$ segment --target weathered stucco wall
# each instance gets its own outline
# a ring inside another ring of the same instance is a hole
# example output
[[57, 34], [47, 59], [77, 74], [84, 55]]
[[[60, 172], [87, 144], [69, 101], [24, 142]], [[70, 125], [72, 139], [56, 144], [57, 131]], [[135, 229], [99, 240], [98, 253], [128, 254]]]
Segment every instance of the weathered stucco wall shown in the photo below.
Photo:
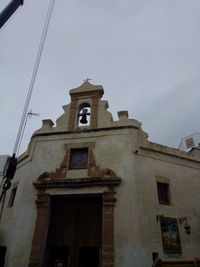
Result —
[[[175, 162], [178, 160], [167, 155], [165, 156], [165, 160], [159, 159], [159, 155], [155, 154], [145, 156], [144, 150], [143, 153], [139, 154], [135, 165], [137, 170], [137, 190], [140, 219], [142, 246], [146, 249], [144, 258], [151, 258], [151, 253], [158, 252], [160, 257], [174, 257], [192, 259], [200, 255], [200, 233], [199, 235], [200, 225], [199, 187], [199, 178], [200, 172], [199, 163], [191, 163], [192, 166], [189, 167], [190, 163], [183, 160], [180, 162]], [[160, 226], [159, 217], [160, 215], [166, 217], [170, 217], [178, 219], [187, 218], [187, 222], [191, 227], [191, 234], [187, 234], [184, 228], [184, 224], [178, 224], [182, 249], [182, 254], [164, 254], [163, 249]], [[159, 205], [156, 181], [166, 182], [169, 183], [170, 197], [170, 205]]]
[[[91, 133], [85, 133], [79, 134], [79, 138], [73, 138], [73, 134], [56, 137], [54, 136], [37, 138], [33, 152], [29, 157], [24, 160], [28, 163], [22, 162], [15, 176], [15, 181], [19, 181], [15, 202], [14, 206], [5, 210], [2, 223], [3, 227], [1, 233], [1, 245], [7, 244], [7, 266], [20, 266], [20, 264], [28, 264], [36, 215], [36, 191], [33, 186], [33, 182], [38, 178], [40, 174], [46, 171], [53, 171], [60, 166], [65, 154], [65, 148], [67, 144], [76, 143], [94, 143], [94, 153], [96, 164], [102, 168], [110, 168], [123, 180], [117, 191], [116, 198], [114, 227], [115, 231], [115, 266], [132, 266], [133, 262], [137, 266], [149, 266], [152, 262], [152, 252], [158, 252], [161, 257], [165, 257], [168, 255], [163, 254], [160, 225], [155, 215], [163, 215], [167, 217], [181, 218], [186, 217], [191, 226], [191, 235], [186, 234], [183, 225], [179, 225], [180, 236], [182, 247], [182, 255], [179, 257], [188, 258], [194, 258], [199, 256], [200, 233], [199, 184], [200, 171], [199, 163], [187, 162], [183, 159], [181, 164], [167, 155], [165, 159], [160, 159], [159, 154], [145, 155], [145, 149], [140, 153], [135, 153], [137, 146], [137, 130], [124, 129], [122, 130], [117, 130], [94, 132], [91, 138]], [[158, 201], [156, 182], [160, 177], [168, 180], [170, 185], [171, 205], [160, 205]], [[50, 194], [69, 194], [102, 193], [103, 188], [89, 189], [55, 189], [49, 190]], [[79, 171], [79, 176], [84, 177], [85, 171], [83, 176]], [[193, 165], [190, 167], [185, 165]]]
[[[69, 104], [63, 108], [65, 112], [57, 121], [55, 128], [50, 120], [45, 120], [41, 129], [35, 132], [29, 145], [27, 152], [18, 158], [18, 168], [13, 183], [18, 182], [17, 193], [13, 207], [7, 208], [11, 191], [8, 191], [0, 228], [0, 245], [7, 247], [5, 267], [28, 267], [37, 213], [36, 202], [38, 192], [33, 185], [45, 172], [49, 176], [53, 175], [58, 179], [60, 174], [64, 175], [63, 179], [72, 179], [93, 177], [88, 170], [68, 170], [69, 158], [68, 153], [70, 149], [81, 145], [90, 147], [95, 170], [106, 177], [106, 170], [121, 178], [121, 184], [115, 187], [117, 201], [114, 210], [114, 267], [148, 267], [152, 265], [152, 252], [158, 252], [160, 257], [167, 257], [192, 258], [199, 257], [200, 253], [200, 197], [199, 193], [200, 181], [200, 158], [198, 150], [191, 154], [151, 143], [147, 139], [147, 135], [141, 130], [141, 125], [138, 121], [129, 119], [126, 111], [119, 112], [119, 121], [112, 121], [112, 116], [107, 110], [107, 102], [99, 99], [98, 109], [97, 120], [97, 128], [93, 129], [87, 127], [79, 129], [69, 130], [70, 120], [70, 114], [74, 114]], [[191, 234], [186, 234], [183, 224], [178, 223], [182, 249], [182, 254], [176, 255], [168, 255], [163, 252], [160, 224], [160, 216], [176, 218], [186, 218], [191, 227]], [[47, 188], [45, 192], [51, 195], [101, 194], [108, 190], [108, 186], [102, 186], [75, 188]], [[159, 205], [156, 181], [168, 181], [170, 189], [170, 205]], [[102, 88], [90, 87], [87, 93], [96, 94], [96, 90], [102, 94]], [[71, 92], [72, 95], [82, 94], [82, 87]], [[93, 106], [93, 99], [89, 103]], [[87, 95], [87, 99], [91, 96]]]

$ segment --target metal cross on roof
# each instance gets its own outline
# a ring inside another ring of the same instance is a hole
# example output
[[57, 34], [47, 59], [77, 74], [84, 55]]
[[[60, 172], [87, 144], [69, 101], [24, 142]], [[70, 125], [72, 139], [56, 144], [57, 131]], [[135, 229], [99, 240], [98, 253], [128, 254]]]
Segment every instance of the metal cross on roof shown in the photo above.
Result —
[[87, 78], [83, 80], [85, 81], [83, 82], [88, 82], [93, 79]]

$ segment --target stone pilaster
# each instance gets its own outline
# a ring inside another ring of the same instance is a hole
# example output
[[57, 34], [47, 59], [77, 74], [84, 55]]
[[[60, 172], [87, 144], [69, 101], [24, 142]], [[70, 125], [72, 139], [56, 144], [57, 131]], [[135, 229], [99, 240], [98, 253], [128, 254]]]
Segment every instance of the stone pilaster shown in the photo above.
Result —
[[114, 197], [115, 192], [105, 192], [103, 195], [102, 219], [102, 267], [114, 267], [114, 207], [116, 199]]
[[98, 117], [98, 113], [99, 99], [100, 99], [98, 95], [96, 95], [92, 97], [92, 101], [91, 114], [91, 119], [90, 128], [93, 129], [97, 128]]
[[45, 248], [46, 238], [48, 226], [48, 222], [49, 204], [49, 195], [44, 193], [40, 194], [38, 194], [38, 197], [36, 202], [37, 204], [37, 215], [35, 227], [32, 244], [32, 249], [30, 258], [29, 267], [38, 267], [42, 266], [43, 257]]
[[69, 131], [74, 131], [76, 118], [77, 104], [77, 99], [76, 97], [72, 97], [71, 100], [70, 108], [69, 121], [68, 127]]

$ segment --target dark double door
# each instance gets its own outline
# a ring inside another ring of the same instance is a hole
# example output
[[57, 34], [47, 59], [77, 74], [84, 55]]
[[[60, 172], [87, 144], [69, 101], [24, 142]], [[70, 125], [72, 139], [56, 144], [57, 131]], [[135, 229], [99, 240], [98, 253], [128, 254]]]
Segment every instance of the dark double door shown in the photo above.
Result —
[[44, 267], [100, 267], [101, 257], [101, 251], [102, 213], [102, 202], [101, 197], [96, 196], [88, 197], [58, 197], [52, 199], [51, 214], [45, 256], [45, 260]]

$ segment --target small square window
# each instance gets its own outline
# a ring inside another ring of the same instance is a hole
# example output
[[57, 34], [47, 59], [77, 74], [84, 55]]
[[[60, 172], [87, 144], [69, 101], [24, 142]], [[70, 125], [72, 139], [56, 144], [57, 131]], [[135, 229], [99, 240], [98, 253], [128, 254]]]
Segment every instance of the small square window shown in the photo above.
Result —
[[14, 203], [15, 198], [17, 190], [17, 187], [14, 187], [11, 192], [9, 200], [8, 207], [12, 207]]
[[158, 195], [159, 203], [164, 205], [168, 205], [170, 204], [169, 195], [169, 184], [167, 183], [157, 182], [157, 187]]
[[70, 152], [70, 160], [69, 169], [87, 169], [88, 163], [88, 148], [80, 148], [76, 149], [71, 149]]

